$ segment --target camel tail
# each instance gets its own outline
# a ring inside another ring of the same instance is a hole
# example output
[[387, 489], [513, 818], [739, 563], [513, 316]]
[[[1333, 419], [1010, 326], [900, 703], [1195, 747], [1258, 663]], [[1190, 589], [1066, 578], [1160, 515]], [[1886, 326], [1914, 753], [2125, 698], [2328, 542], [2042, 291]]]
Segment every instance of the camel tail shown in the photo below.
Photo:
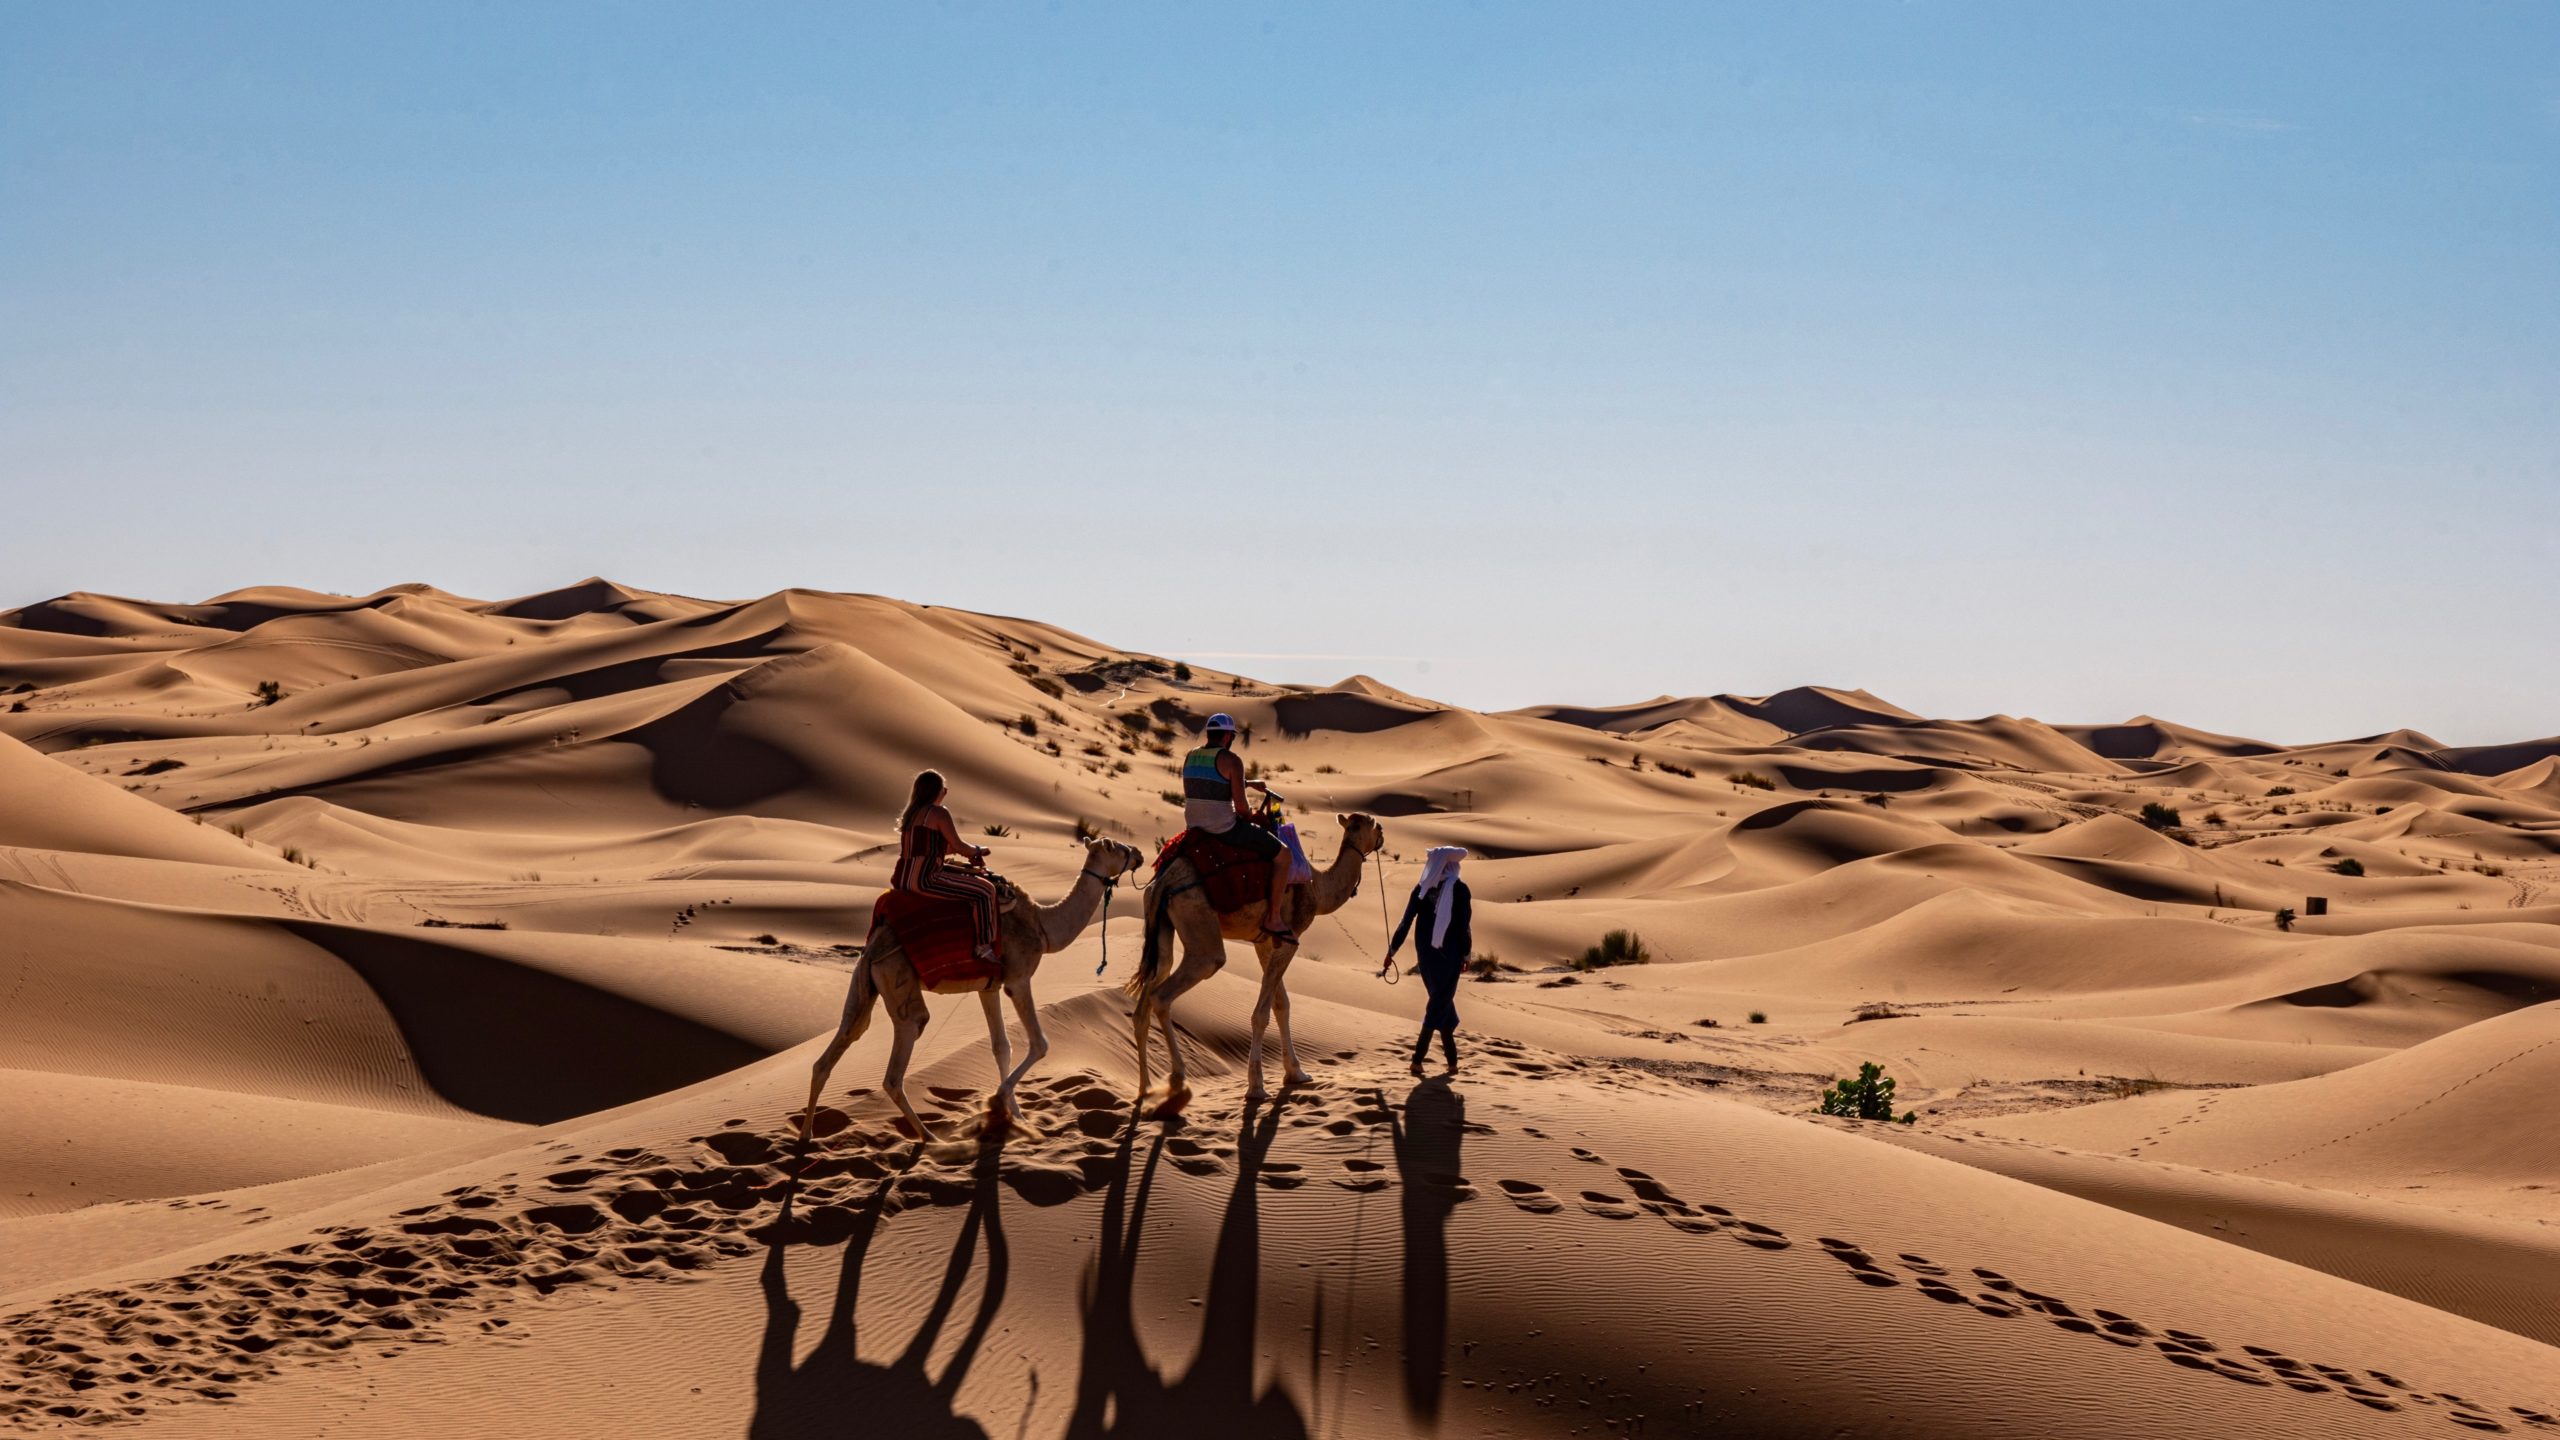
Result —
[[1123, 987], [1125, 993], [1134, 998], [1141, 997], [1152, 987], [1172, 950], [1173, 927], [1170, 914], [1169, 895], [1160, 888], [1150, 888], [1146, 893], [1142, 950], [1139, 966]]

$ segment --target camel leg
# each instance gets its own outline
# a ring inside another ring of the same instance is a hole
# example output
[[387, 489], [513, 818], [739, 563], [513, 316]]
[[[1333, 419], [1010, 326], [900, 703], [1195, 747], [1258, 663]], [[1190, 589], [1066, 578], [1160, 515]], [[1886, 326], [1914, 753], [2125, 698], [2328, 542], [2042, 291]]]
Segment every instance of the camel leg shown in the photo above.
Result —
[[1155, 1013], [1163, 1033], [1169, 1055], [1166, 1093], [1157, 1109], [1164, 1114], [1176, 1111], [1190, 1098], [1186, 1068], [1170, 1010], [1173, 1001], [1216, 970], [1216, 963], [1204, 963], [1198, 956], [1187, 956], [1179, 970], [1159, 987], [1153, 998]]
[[926, 1013], [920, 998], [915, 998], [912, 1007], [902, 1006], [895, 1012], [892, 1048], [883, 1077], [883, 1088], [916, 1133], [920, 1143], [929, 1142], [933, 1137], [905, 1094], [903, 1083], [915, 1042], [925, 1027]]
[[1010, 1044], [1001, 1007], [1001, 997], [994, 987], [979, 991], [983, 1013], [988, 1027], [998, 1084], [996, 1094], [989, 1111], [988, 1122], [993, 1128], [1008, 1125], [1017, 1118]]
[[802, 1116], [800, 1140], [805, 1145], [812, 1137], [816, 1111], [825, 1085], [835, 1064], [867, 1027], [876, 992], [870, 980], [870, 962], [868, 958], [856, 963], [839, 1029], [828, 1046], [814, 1063], [808, 1101]]
[[1312, 1078], [1299, 1062], [1291, 1029], [1290, 1002], [1284, 983], [1275, 987], [1272, 998], [1272, 1007], [1279, 1031], [1284, 1061], [1283, 1087], [1291, 1087], [1312, 1083]]
[[1155, 993], [1155, 988], [1151, 985], [1140, 992], [1133, 1006], [1134, 1039], [1138, 1066], [1137, 1098], [1142, 1104], [1150, 1086], [1150, 1049], [1148, 1033]]
[[1264, 1034], [1273, 1013], [1282, 975], [1290, 958], [1295, 954], [1295, 946], [1275, 947], [1266, 940], [1257, 940], [1256, 945], [1262, 968], [1261, 985], [1252, 1015], [1248, 1062], [1249, 1081], [1246, 1096], [1249, 1101], [1264, 1098], [1267, 1093], [1263, 1083], [1262, 1055]]
[[1019, 1082], [1048, 1052], [1048, 1045], [1029, 984], [1027, 982], [1007, 988], [1025, 1032], [1027, 1047], [1024, 1058], [1007, 1079], [1008, 1089], [1017, 1088]]

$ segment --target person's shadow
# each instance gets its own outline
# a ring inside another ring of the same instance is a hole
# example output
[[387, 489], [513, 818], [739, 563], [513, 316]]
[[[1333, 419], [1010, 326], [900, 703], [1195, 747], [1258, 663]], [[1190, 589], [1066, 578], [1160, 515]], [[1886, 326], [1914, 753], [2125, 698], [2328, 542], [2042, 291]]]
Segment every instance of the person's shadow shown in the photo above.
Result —
[[1465, 1122], [1465, 1104], [1445, 1074], [1418, 1082], [1409, 1094], [1401, 1122], [1390, 1120], [1401, 1193], [1403, 1272], [1402, 1298], [1405, 1393], [1408, 1412], [1424, 1422], [1436, 1422], [1441, 1408], [1449, 1318], [1448, 1218], [1457, 1203]]
[[1151, 1143], [1130, 1195], [1135, 1126], [1125, 1131], [1104, 1203], [1102, 1243], [1088, 1280], [1077, 1388], [1065, 1433], [1069, 1440], [1197, 1434], [1277, 1440], [1306, 1440], [1309, 1430], [1295, 1400], [1276, 1383], [1257, 1392], [1255, 1380], [1261, 1263], [1258, 1198], [1260, 1170], [1278, 1130], [1282, 1104], [1274, 1103], [1257, 1125], [1256, 1107], [1248, 1104], [1239, 1126], [1237, 1169], [1216, 1242], [1197, 1355], [1182, 1377], [1168, 1381], [1148, 1362], [1134, 1323], [1133, 1290], [1146, 1212], [1164, 1143], [1161, 1133]]
[[[760, 1279], [768, 1312], [755, 1370], [756, 1405], [748, 1433], [757, 1440], [854, 1433], [985, 1440], [986, 1430], [974, 1420], [955, 1413], [953, 1402], [1004, 1301], [1010, 1260], [998, 1213], [1000, 1147], [990, 1145], [979, 1159], [972, 1202], [926, 1316], [902, 1352], [887, 1364], [862, 1361], [857, 1350], [856, 1313], [865, 1258], [881, 1222], [894, 1177], [882, 1181], [852, 1218], [846, 1253], [824, 1333], [805, 1361], [792, 1363], [802, 1308], [789, 1294], [784, 1261], [787, 1245], [779, 1240], [770, 1246]], [[972, 1266], [981, 1235], [987, 1250], [987, 1272], [974, 1318], [940, 1377], [929, 1377], [926, 1368]]]

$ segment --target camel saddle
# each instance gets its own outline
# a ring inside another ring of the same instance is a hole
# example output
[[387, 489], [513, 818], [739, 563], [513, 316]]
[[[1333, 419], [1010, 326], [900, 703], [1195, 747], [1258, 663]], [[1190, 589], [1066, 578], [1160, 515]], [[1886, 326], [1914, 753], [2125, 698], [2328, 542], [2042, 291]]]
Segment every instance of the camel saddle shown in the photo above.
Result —
[[923, 989], [938, 993], [967, 993], [986, 989], [1002, 980], [1002, 964], [977, 960], [974, 952], [978, 939], [975, 906], [963, 899], [892, 890], [883, 892], [874, 906], [871, 924], [874, 935], [885, 925], [911, 964]]
[[1213, 910], [1223, 916], [1268, 899], [1273, 862], [1221, 841], [1216, 835], [1187, 829], [1170, 839], [1160, 851], [1153, 868], [1159, 873], [1176, 857], [1189, 861]]

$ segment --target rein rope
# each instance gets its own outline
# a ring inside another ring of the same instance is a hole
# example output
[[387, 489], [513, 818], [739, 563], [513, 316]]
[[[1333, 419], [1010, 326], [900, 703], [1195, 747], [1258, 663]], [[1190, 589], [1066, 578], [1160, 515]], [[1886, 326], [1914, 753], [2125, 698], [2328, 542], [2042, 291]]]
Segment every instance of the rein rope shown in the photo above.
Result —
[[[1379, 850], [1371, 852], [1370, 858], [1375, 866], [1378, 880], [1377, 895], [1381, 910], [1382, 936], [1386, 943], [1392, 944], [1393, 924], [1389, 917], [1383, 856], [1383, 844]], [[1393, 967], [1391, 954], [1389, 960], [1381, 963], [1387, 971], [1386, 978], [1391, 985], [1400, 983], [1402, 971], [1399, 967]]]
[[1087, 870], [1087, 874], [1094, 874], [1101, 879], [1103, 890], [1101, 925], [1101, 958], [1097, 965], [1095, 973], [1097, 979], [1105, 974], [1108, 964], [1108, 927], [1113, 899], [1117, 881], [1117, 877], [1100, 877], [1098, 872]]

